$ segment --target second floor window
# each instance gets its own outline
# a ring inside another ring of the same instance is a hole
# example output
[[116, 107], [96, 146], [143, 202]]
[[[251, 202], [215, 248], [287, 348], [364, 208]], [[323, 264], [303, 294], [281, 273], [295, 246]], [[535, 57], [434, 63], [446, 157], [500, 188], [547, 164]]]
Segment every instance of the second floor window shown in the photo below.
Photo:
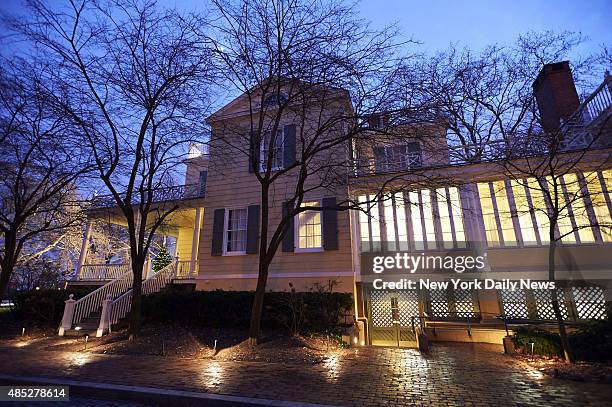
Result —
[[261, 143], [260, 156], [260, 166], [261, 171], [266, 171], [270, 153], [272, 157], [271, 162], [271, 171], [279, 170], [283, 168], [284, 135], [282, 129], [280, 129], [276, 132], [276, 136], [272, 137], [273, 132], [266, 132]]
[[236, 209], [230, 209], [226, 210], [226, 219], [225, 254], [242, 254], [246, 252], [247, 232], [247, 208], [238, 208]]
[[375, 147], [374, 151], [375, 153], [376, 172], [383, 172], [406, 171], [411, 169], [420, 168], [422, 165], [421, 149], [419, 143], [409, 143], [405, 144], [380, 147]]

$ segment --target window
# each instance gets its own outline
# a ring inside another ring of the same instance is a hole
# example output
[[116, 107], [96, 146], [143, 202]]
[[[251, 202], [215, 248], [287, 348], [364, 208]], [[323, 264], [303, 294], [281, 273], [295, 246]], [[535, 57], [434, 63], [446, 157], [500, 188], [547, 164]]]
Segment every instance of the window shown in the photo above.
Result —
[[266, 171], [266, 166], [268, 161], [268, 157], [271, 149], [272, 159], [272, 164], [271, 171], [279, 170], [283, 168], [283, 132], [280, 128], [276, 133], [276, 137], [271, 137], [273, 132], [266, 132], [262, 141], [260, 155], [260, 163], [261, 171]]
[[406, 143], [408, 144], [379, 147], [375, 148], [376, 169], [380, 172], [405, 171], [411, 169], [420, 168], [422, 165], [420, 144], [416, 143]]
[[442, 235], [442, 242], [444, 248], [454, 248], [453, 235], [453, 231], [451, 225], [451, 220], [450, 213], [448, 207], [448, 201], [446, 195], [446, 188], [438, 188], [436, 191], [436, 198], [438, 206], [438, 212], [440, 220]]
[[591, 228], [591, 223], [588, 214], [589, 208], [584, 199], [585, 195], [580, 184], [579, 179], [576, 174], [567, 174], [563, 176], [563, 180], [568, 197], [571, 202], [572, 215], [576, 224], [577, 231], [580, 238], [581, 243], [593, 243], [595, 240], [593, 232]]
[[598, 173], [593, 172], [591, 173], [585, 173], [584, 176], [592, 205], [599, 227], [603, 242], [612, 242], [612, 228], [610, 228], [610, 224], [611, 218], [602, 186], [599, 178]]
[[387, 196], [382, 198], [383, 209], [384, 213], [383, 221], [385, 226], [386, 234], [386, 250], [391, 251], [396, 251], [396, 241], [394, 216], [393, 203], [391, 197]]
[[394, 201], [396, 210], [396, 216], [397, 226], [398, 232], [399, 250], [402, 251], [408, 250], [408, 239], [409, 241], [406, 219], [406, 210], [405, 206], [403, 193], [396, 193], [394, 197]]
[[535, 216], [540, 240], [544, 245], [550, 241], [549, 234], [550, 222], [548, 212], [548, 206], [540, 184], [536, 178], [527, 178], [527, 189], [530, 195], [532, 203], [532, 207], [535, 213]]
[[[297, 244], [296, 251], [318, 251], [322, 250], [322, 235], [321, 210], [306, 210], [308, 211], [300, 212], [297, 216], [297, 226], [296, 230], [297, 238]], [[303, 202], [301, 207], [320, 207], [321, 203], [319, 201]]]
[[516, 181], [518, 180], [511, 180], [511, 186], [515, 202], [516, 209], [522, 235], [523, 245], [537, 245], [537, 239], [532, 217], [532, 208], [529, 204], [525, 190], [526, 181], [524, 180]]
[[484, 225], [487, 243], [492, 247], [499, 246], [500, 242], [496, 220], [496, 218], [489, 186], [489, 183], [478, 183], [478, 189], [482, 211]]
[[247, 231], [247, 208], [241, 208], [239, 209], [230, 209], [226, 210], [226, 218], [225, 223], [226, 227], [224, 251], [225, 254], [242, 254], [246, 253]]
[[506, 187], [504, 181], [495, 181], [493, 184], [498, 213], [501, 226], [504, 243], [505, 246], [516, 246], [517, 243], [512, 216], [508, 200]]
[[203, 197], [205, 194], [206, 187], [207, 181], [207, 171], [200, 171], [199, 174], [199, 196]]

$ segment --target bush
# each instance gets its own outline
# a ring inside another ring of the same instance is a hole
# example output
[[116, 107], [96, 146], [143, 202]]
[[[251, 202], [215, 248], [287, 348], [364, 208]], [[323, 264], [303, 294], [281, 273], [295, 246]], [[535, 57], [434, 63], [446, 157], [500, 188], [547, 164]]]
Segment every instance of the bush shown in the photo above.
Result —
[[63, 315], [64, 305], [70, 293], [75, 294], [74, 299], [77, 299], [85, 295], [93, 289], [76, 289], [71, 288], [69, 291], [63, 290], [46, 289], [26, 291], [18, 293], [14, 296], [15, 310], [14, 317], [19, 320], [28, 325], [33, 325], [54, 326], [60, 323]]
[[[248, 328], [250, 321], [251, 309], [254, 296], [254, 292], [220, 291], [202, 291], [184, 292], [170, 290], [143, 297], [143, 322], [177, 322], [187, 325], [198, 325], [218, 328], [219, 327]], [[286, 328], [296, 333], [335, 331], [339, 317], [345, 310], [352, 308], [352, 298], [350, 294], [343, 293], [313, 292], [298, 293], [294, 292], [272, 292], [265, 295], [262, 326], [266, 328]]]
[[569, 340], [576, 360], [582, 360], [592, 362], [606, 362], [612, 360], [612, 321], [609, 319], [601, 321], [591, 321], [579, 327], [576, 331], [569, 335]]
[[524, 349], [526, 353], [531, 353], [531, 346], [530, 342], [533, 342], [533, 353], [535, 354], [547, 356], [562, 356], [562, 349], [559, 335], [536, 327], [526, 326], [517, 328], [512, 338], [512, 340], [516, 348]]

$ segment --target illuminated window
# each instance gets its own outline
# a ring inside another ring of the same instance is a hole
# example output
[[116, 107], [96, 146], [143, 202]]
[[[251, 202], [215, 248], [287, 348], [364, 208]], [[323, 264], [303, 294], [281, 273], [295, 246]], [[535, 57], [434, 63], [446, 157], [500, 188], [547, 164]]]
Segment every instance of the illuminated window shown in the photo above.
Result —
[[[308, 211], [300, 212], [297, 216], [297, 226], [296, 230], [297, 234], [297, 244], [296, 251], [313, 251], [320, 250], [322, 247], [321, 210], [306, 210]], [[301, 207], [320, 207], [320, 201], [303, 202]]]
[[413, 235], [413, 240], [415, 244], [415, 248], [418, 250], [423, 250], [425, 238], [423, 233], [423, 229], [421, 221], [421, 217], [419, 201], [419, 194], [416, 192], [409, 192], [409, 202], [411, 206], [411, 219]]
[[549, 234], [550, 221], [548, 213], [548, 207], [542, 187], [545, 183], [540, 184], [536, 178], [527, 178], [527, 187], [531, 198], [533, 210], [535, 214], [538, 232], [540, 237], [540, 240], [544, 245], [550, 241]]
[[438, 188], [436, 191], [436, 196], [438, 207], [438, 212], [440, 220], [442, 234], [443, 248], [453, 248], [454, 246], [452, 229], [451, 224], [451, 219], [448, 207], [448, 201], [445, 188]]
[[[372, 251], [378, 252], [382, 250], [381, 242], [382, 240], [380, 222], [379, 207], [379, 203], [377, 202], [372, 204], [371, 203], [370, 212], [371, 236], [372, 242]], [[371, 195], [369, 199], [373, 199]]]
[[362, 248], [361, 247], [362, 252], [368, 252], [370, 249], [370, 235], [369, 230], [368, 201], [368, 196], [359, 196], [358, 200], [360, 208], [358, 215], [360, 231], [360, 236]]
[[516, 181], [518, 180], [511, 180], [511, 186], [515, 202], [517, 214], [521, 230], [522, 237], [524, 245], [537, 245], [537, 238], [531, 214], [533, 210], [530, 206], [525, 191], [525, 180]]
[[486, 237], [487, 242], [489, 246], [499, 246], [500, 244], [499, 235], [497, 226], [495, 213], [488, 183], [478, 183], [477, 185], [480, 198], [480, 202], [482, 210], [483, 219]]
[[390, 196], [385, 196], [382, 203], [383, 205], [384, 221], [386, 232], [386, 246], [387, 250], [392, 251], [397, 250], [396, 246], [395, 224], [394, 219], [393, 202]]
[[562, 243], [575, 243], [576, 241], [574, 228], [571, 221], [569, 211], [569, 202], [567, 202], [564, 195], [560, 177], [546, 176], [546, 183], [551, 197], [558, 196], [558, 202], [559, 215], [557, 224]]
[[612, 229], [610, 223], [612, 222], [612, 218], [608, 208], [605, 193], [603, 190], [597, 172], [584, 173], [585, 182], [589, 191], [589, 195], [596, 218], [600, 226], [600, 231], [604, 242], [612, 242]]
[[576, 174], [567, 174], [563, 176], [563, 180], [571, 206], [573, 216], [581, 243], [593, 243], [595, 240], [591, 227], [591, 223], [588, 214], [588, 207], [584, 199], [584, 194]]
[[504, 181], [495, 181], [493, 184], [494, 191], [500, 223], [501, 224], [502, 234], [505, 246], [516, 246], [516, 237], [514, 229], [514, 225], [510, 208], [507, 196], [507, 193]]
[[406, 214], [405, 207], [404, 198], [402, 193], [396, 193], [394, 197], [394, 202], [396, 210], [396, 217], [397, 227], [399, 246], [399, 250], [402, 251], [408, 250], [408, 242], [409, 238], [408, 233], [406, 219]]
[[421, 190], [420, 193], [421, 201], [421, 205], [423, 212], [423, 216], [425, 224], [425, 235], [428, 249], [436, 249], [436, 237], [435, 233], [433, 211], [431, 199], [431, 194], [429, 190]]
[[450, 201], [451, 211], [453, 219], [453, 223], [455, 232], [455, 238], [458, 247], [466, 247], [466, 241], [463, 222], [463, 217], [458, 189], [454, 187], [450, 187], [448, 191], [450, 197]]

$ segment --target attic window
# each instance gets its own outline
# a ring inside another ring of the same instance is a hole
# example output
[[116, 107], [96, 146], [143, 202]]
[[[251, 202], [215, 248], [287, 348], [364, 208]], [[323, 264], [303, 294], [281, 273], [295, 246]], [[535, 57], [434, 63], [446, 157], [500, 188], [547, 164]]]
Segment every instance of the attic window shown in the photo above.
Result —
[[263, 107], [273, 107], [281, 105], [284, 103], [286, 103], [288, 99], [286, 95], [282, 93], [278, 94], [274, 94], [272, 95], [267, 97], [262, 104]]

